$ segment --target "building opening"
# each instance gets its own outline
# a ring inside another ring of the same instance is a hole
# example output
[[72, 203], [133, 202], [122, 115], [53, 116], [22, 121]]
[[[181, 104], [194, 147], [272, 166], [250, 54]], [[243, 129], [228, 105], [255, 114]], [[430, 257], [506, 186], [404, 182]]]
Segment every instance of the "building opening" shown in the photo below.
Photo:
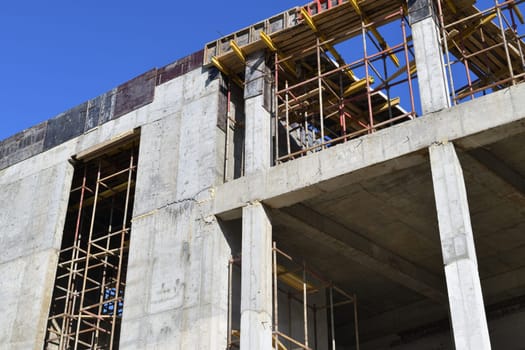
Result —
[[121, 321], [124, 303], [126, 275], [138, 154], [139, 137], [137, 133], [132, 133], [120, 140], [78, 157], [76, 161], [54, 287], [47, 327], [44, 349], [118, 349]]

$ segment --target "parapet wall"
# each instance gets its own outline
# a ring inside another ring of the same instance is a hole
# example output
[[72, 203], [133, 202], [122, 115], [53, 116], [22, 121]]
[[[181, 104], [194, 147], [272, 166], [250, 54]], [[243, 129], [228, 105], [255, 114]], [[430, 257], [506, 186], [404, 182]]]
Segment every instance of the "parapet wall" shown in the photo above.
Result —
[[16, 134], [0, 142], [0, 170], [45, 151], [83, 134], [111, 120], [116, 119], [130, 112], [153, 102], [155, 95], [155, 87], [191, 71], [202, 65], [203, 55], [203, 49], [161, 68], [155, 68], [134, 78], [103, 94], [37, 125]]

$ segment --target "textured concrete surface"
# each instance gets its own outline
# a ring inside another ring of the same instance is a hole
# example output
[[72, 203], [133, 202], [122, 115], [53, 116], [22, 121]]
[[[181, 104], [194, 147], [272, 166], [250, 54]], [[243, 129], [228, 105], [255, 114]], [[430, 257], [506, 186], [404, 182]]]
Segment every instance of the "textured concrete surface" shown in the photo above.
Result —
[[272, 296], [273, 292], [272, 285], [272, 226], [268, 214], [262, 204], [256, 202], [243, 208], [242, 231], [242, 248], [241, 297], [241, 326], [240, 345], [241, 349], [265, 350], [272, 348], [272, 339], [273, 309]]
[[[440, 40], [439, 28], [436, 21], [438, 20], [434, 13], [432, 1], [426, 0], [412, 1], [409, 5], [409, 12], [411, 20], [411, 28], [417, 68], [418, 87], [419, 87], [421, 107], [423, 115], [450, 107], [450, 102], [447, 75], [446, 74]], [[421, 12], [427, 13], [427, 15], [420, 16]]]
[[[7, 317], [0, 321], [0, 341], [10, 349], [40, 349], [43, 343], [59, 248], [73, 170], [68, 160], [74, 155], [138, 127], [142, 128], [140, 153], [128, 275], [128, 293], [122, 332], [129, 341], [122, 341], [121, 348], [217, 349], [226, 347], [227, 270], [230, 251], [217, 221], [210, 213], [212, 188], [222, 177], [222, 161], [217, 156], [216, 122], [218, 105], [218, 81], [215, 75], [205, 70], [198, 69], [156, 87], [155, 98], [152, 103], [96, 127], [47, 151], [0, 171], [1, 200], [0, 221], [1, 256], [0, 261], [0, 309]], [[152, 284], [144, 285], [144, 270]]]
[[[0, 344], [7, 349], [29, 349], [42, 347], [48, 310], [54, 283], [54, 277], [62, 235], [64, 221], [73, 169], [69, 163], [65, 162], [36, 170], [27, 176], [11, 177], [0, 171], [0, 201], [1, 205], [0, 216], [0, 312], [3, 316], [0, 322]], [[17, 165], [22, 172], [33, 166], [30, 160]]]
[[210, 213], [212, 188], [221, 177], [222, 161], [217, 157], [216, 138], [216, 121], [218, 97], [218, 80], [208, 81], [208, 73], [194, 72], [165, 84], [166, 94], [155, 94], [164, 100], [158, 104], [170, 106], [169, 114], [142, 127], [131, 241], [127, 281], [126, 302], [122, 328], [121, 349], [214, 349], [226, 347], [228, 261], [230, 256], [229, 247], [218, 223]]
[[463, 173], [452, 142], [432, 145], [429, 151], [441, 242], [450, 307], [451, 318], [455, 344], [457, 349], [491, 349], [479, 274], [478, 269], [477, 258]]
[[265, 100], [264, 91], [266, 83], [264, 73], [266, 69], [265, 58], [265, 51], [254, 54], [247, 62], [246, 73], [245, 102], [245, 174], [251, 174], [268, 169], [271, 165], [272, 154], [271, 153], [271, 117], [269, 112], [264, 108]]

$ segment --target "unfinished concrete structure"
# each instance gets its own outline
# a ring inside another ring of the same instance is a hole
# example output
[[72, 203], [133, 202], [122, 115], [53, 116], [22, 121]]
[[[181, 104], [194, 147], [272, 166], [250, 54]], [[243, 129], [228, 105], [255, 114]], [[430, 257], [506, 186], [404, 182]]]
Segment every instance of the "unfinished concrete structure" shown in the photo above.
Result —
[[520, 34], [521, 1], [496, 1], [481, 12], [469, 1], [323, 0], [292, 9], [206, 45], [205, 49], [160, 69], [154, 69], [105, 94], [0, 143], [0, 312], [0, 347], [4, 349], [366, 349], [523, 349], [525, 315], [525, 98], [523, 45]]

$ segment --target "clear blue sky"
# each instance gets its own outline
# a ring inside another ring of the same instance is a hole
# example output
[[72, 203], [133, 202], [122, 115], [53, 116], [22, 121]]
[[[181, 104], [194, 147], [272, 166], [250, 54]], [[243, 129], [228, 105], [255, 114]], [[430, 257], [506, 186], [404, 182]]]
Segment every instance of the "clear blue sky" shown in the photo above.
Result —
[[150, 0], [146, 1], [130, 0], [97, 0], [81, 1], [49, 0], [20, 0], [16, 1], [3, 1], [0, 16], [0, 140], [52, 117], [102, 93], [154, 67], [160, 67], [203, 48], [206, 43], [256, 22], [293, 7], [303, 5], [309, 1], [289, 0], [243, 1], [239, 0], [219, 1]]

